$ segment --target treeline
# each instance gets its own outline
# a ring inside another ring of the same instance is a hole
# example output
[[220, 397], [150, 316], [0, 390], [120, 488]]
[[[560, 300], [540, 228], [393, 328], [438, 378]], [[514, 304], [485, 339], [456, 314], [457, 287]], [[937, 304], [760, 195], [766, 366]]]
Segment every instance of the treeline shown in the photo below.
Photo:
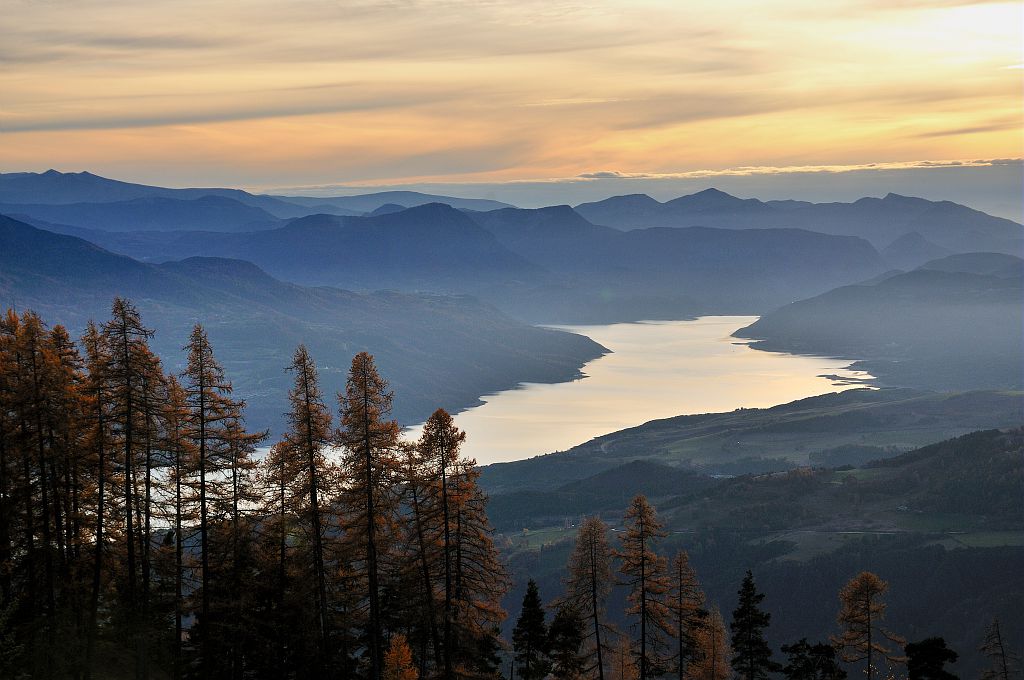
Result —
[[[957, 680], [946, 667], [959, 657], [940, 636], [911, 643], [884, 627], [888, 584], [872, 572], [861, 572], [838, 592], [837, 634], [816, 642], [802, 639], [780, 647], [786, 664], [777, 662], [764, 634], [772, 619], [748, 569], [737, 593], [738, 603], [727, 626], [719, 609], [708, 602], [686, 551], [679, 549], [670, 560], [657, 551], [667, 534], [647, 498], [638, 494], [627, 508], [617, 546], [609, 541], [610, 528], [595, 516], [582, 521], [565, 571], [565, 593], [552, 602], [550, 624], [535, 581], [529, 580], [513, 634], [513, 659], [508, 676], [519, 680], [581, 680], [645, 680], [657, 678], [684, 680], [766, 680], [781, 673], [787, 680], [845, 680], [847, 663], [868, 679], [904, 677], [910, 680]], [[984, 680], [1012, 680], [1020, 675], [1020, 662], [996, 619], [986, 629], [980, 650], [990, 663]], [[617, 585], [627, 588], [625, 617], [631, 624], [628, 631], [612, 626], [607, 611], [609, 595]]]
[[398, 424], [389, 418], [392, 396], [368, 353], [356, 354], [333, 416], [310, 354], [300, 345], [288, 369], [294, 378], [286, 431], [262, 458], [256, 454], [268, 433], [246, 431], [243, 401], [236, 398], [201, 325], [195, 325], [186, 348], [188, 365], [180, 375], [168, 374], [148, 345], [152, 334], [130, 302], [116, 298], [109, 321], [91, 325], [77, 343], [61, 325], [50, 328], [35, 313], [9, 311], [0, 320], [0, 678], [246, 678], [493, 678], [497, 672], [506, 577], [492, 541], [475, 463], [459, 455], [464, 436], [443, 409], [431, 415], [418, 442], [403, 442]]

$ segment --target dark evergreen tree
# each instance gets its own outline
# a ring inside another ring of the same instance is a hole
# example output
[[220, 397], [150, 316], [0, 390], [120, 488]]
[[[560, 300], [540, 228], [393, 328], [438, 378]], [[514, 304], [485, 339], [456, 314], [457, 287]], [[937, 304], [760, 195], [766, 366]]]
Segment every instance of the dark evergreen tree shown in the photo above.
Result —
[[575, 680], [581, 677], [586, 665], [587, 660], [582, 648], [586, 635], [583, 618], [577, 610], [570, 606], [562, 606], [556, 611], [548, 631], [548, 651], [551, 664], [551, 676], [558, 680]]
[[781, 666], [772, 660], [772, 652], [764, 637], [764, 629], [768, 627], [770, 620], [770, 614], [759, 607], [765, 596], [757, 591], [752, 573], [748, 569], [738, 592], [739, 601], [730, 624], [732, 646], [734, 654], [731, 662], [734, 670], [744, 680], [767, 680], [769, 673], [781, 670]]
[[904, 648], [907, 661], [908, 680], [958, 680], [958, 677], [945, 669], [946, 663], [955, 663], [959, 655], [954, 651], [947, 648], [945, 640], [941, 637], [930, 637], [915, 643], [909, 643]]
[[536, 584], [532, 579], [528, 582], [520, 614], [513, 632], [513, 643], [516, 660], [517, 675], [523, 680], [541, 680], [547, 675], [551, 667], [547, 654], [548, 634], [544, 611]]
[[847, 675], [845, 670], [839, 664], [835, 648], [829, 644], [821, 643], [811, 644], [804, 638], [791, 645], [783, 645], [780, 650], [787, 655], [787, 663], [782, 669], [783, 674], [790, 680], [844, 680]]

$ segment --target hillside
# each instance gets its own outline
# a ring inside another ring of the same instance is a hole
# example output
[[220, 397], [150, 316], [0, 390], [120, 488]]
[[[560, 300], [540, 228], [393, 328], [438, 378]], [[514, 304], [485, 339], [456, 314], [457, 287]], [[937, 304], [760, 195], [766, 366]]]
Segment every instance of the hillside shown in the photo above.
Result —
[[[647, 469], [637, 488], [649, 492], [669, 533], [658, 549], [667, 556], [684, 547], [709, 598], [728, 612], [736, 605], [735, 590], [745, 570], [752, 568], [772, 618], [767, 640], [775, 648], [802, 638], [821, 639], [834, 630], [839, 588], [862, 569], [876, 572], [889, 582], [887, 626], [912, 640], [940, 634], [962, 655], [957, 671], [968, 675], [977, 671], [983, 661], [976, 651], [985, 619], [998, 615], [1016, 640], [1024, 633], [1018, 613], [1024, 605], [1024, 592], [1017, 576], [1024, 565], [1024, 513], [1019, 502], [1024, 485], [1024, 439], [1018, 394], [1017, 428], [973, 432], [858, 467], [810, 468], [716, 480], [699, 475], [675, 489], [654, 486], [658, 471], [671, 480], [673, 473], [654, 464], [622, 466], [549, 493], [525, 492], [492, 496], [491, 511], [506, 533], [500, 537], [512, 568], [535, 579], [547, 599], [562, 593], [564, 569], [576, 530], [571, 525], [580, 514], [599, 512], [612, 528], [611, 545], [617, 546], [624, 501], [615, 502], [603, 480], [618, 475], [632, 484], [641, 469]], [[520, 514], [519, 499], [564, 500], [564, 511], [541, 517]], [[622, 588], [613, 592], [609, 609], [614, 623], [621, 626]], [[522, 581], [505, 601], [512, 604], [522, 597]]]
[[999, 254], [974, 254], [948, 257], [874, 283], [848, 286], [780, 308], [734, 335], [757, 340], [752, 346], [764, 350], [826, 355], [860, 359], [858, 366], [890, 384], [937, 389], [964, 389], [986, 387], [1019, 389], [1024, 379], [1019, 368], [1024, 344], [1024, 292], [1019, 259]]
[[279, 281], [250, 263], [218, 258], [194, 258], [156, 266], [111, 253], [78, 238], [52, 233], [0, 216], [0, 302], [36, 310], [51, 322], [62, 322], [78, 333], [88, 319], [106, 319], [114, 295], [131, 297], [157, 332], [154, 346], [174, 372], [181, 368], [183, 346], [193, 322], [202, 321], [239, 394], [248, 400], [253, 427], [276, 425], [285, 409], [288, 379], [283, 370], [296, 346], [303, 341], [321, 364], [326, 389], [337, 389], [353, 353], [370, 350], [397, 393], [394, 415], [407, 424], [423, 419], [438, 405], [455, 411], [475, 404], [479, 395], [512, 387], [522, 381], [552, 382], [577, 377], [579, 367], [604, 349], [582, 336], [528, 326], [512, 320], [472, 299], [387, 292], [362, 294], [326, 287], [309, 288]]
[[565, 451], [514, 462], [485, 466], [480, 482], [493, 494], [526, 490], [551, 490], [638, 459], [704, 472], [710, 475], [786, 469], [801, 465], [841, 466], [894, 455], [914, 447], [981, 428], [1011, 427], [1024, 422], [1024, 394], [1017, 392], [932, 393], [903, 389], [856, 389], [808, 398], [764, 409], [740, 409], [732, 412], [681, 416], [653, 421], [596, 438]]
[[867, 240], [880, 250], [907, 234], [916, 233], [935, 246], [954, 252], [989, 250], [1019, 255], [1024, 251], [1024, 227], [1012, 221], [992, 216], [949, 201], [930, 201], [891, 193], [882, 198], [865, 197], [851, 203], [812, 203], [800, 201], [760, 201], [756, 199], [740, 199], [715, 189], [708, 190], [662, 203], [644, 195], [619, 196], [576, 206], [578, 212], [592, 222], [621, 229], [631, 229], [662, 226], [671, 227], [701, 226], [738, 229], [747, 228], [800, 228], [832, 234], [856, 236]]

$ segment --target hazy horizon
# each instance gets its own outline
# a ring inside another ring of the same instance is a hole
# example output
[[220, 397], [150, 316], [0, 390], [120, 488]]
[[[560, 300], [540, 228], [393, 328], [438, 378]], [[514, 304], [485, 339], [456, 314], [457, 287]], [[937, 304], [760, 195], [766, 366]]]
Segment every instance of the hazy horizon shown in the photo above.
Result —
[[[1021, 172], [1021, 37], [1024, 9], [1019, 3], [936, 0], [856, 3], [793, 0], [767, 5], [749, 0], [694, 6], [656, 0], [637, 2], [464, 2], [360, 0], [342, 4], [313, 0], [301, 3], [155, 2], [140, 4], [117, 1], [68, 3], [15, 2], [0, 18], [3, 106], [0, 112], [0, 171], [67, 169], [168, 186], [311, 187], [452, 187], [527, 205], [574, 202], [635, 190], [663, 196], [703, 182], [752, 196], [831, 200], [851, 194], [830, 184], [838, 176], [864, 194], [892, 191], [957, 200], [1007, 216], [1018, 206], [1007, 186]], [[931, 165], [1007, 158], [1019, 161], [1001, 180], [987, 172], [912, 176]]]
[[492, 183], [327, 184], [296, 186], [270, 184], [258, 186], [228, 181], [218, 185], [195, 182], [163, 181], [160, 176], [144, 172], [142, 177], [106, 173], [95, 168], [52, 168], [44, 164], [28, 168], [0, 168], [0, 174], [26, 172], [89, 172], [112, 180], [177, 188], [236, 188], [259, 194], [318, 197], [329, 196], [349, 196], [388, 191], [413, 191], [462, 198], [490, 199], [525, 208], [592, 202], [615, 196], [643, 193], [662, 201], [714, 188], [740, 197], [764, 200], [797, 200], [813, 202], [848, 202], [867, 197], [879, 197], [892, 193], [938, 201], [951, 201], [1020, 223], [1024, 217], [1024, 159], [991, 159], [967, 161], [952, 161], [809, 168], [743, 168], [662, 175], [628, 175], [610, 172], [570, 178]]

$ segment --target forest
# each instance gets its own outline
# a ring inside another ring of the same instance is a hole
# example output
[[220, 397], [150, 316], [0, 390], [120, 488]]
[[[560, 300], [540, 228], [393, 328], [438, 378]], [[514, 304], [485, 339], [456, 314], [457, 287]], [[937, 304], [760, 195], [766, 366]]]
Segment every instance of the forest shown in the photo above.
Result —
[[[406, 441], [391, 413], [393, 395], [368, 352], [356, 354], [336, 400], [324, 395], [315, 360], [300, 344], [286, 369], [292, 380], [285, 430], [277, 441], [246, 427], [244, 401], [237, 398], [201, 324], [194, 325], [179, 374], [166, 369], [149, 346], [153, 334], [130, 301], [116, 298], [108, 321], [90, 325], [81, 339], [29, 312], [8, 311], [0, 320], [0, 678], [230, 678], [324, 678], [388, 680], [496, 678], [762, 680], [779, 673], [792, 680], [843, 680], [848, 670], [874, 678], [949, 680], [957, 655], [940, 636], [910, 642], [884, 627], [886, 581], [871, 572], [858, 573], [824, 608], [835, 609], [839, 634], [780, 646], [780, 664], [763, 636], [771, 620], [751, 571], [743, 578], [730, 623], [706, 596], [684, 549], [669, 558], [658, 550], [667, 533], [644, 495], [632, 499], [618, 533], [596, 517], [583, 518], [563, 576], [564, 592], [544, 607], [537, 585], [530, 581], [510, 641], [503, 638], [503, 599], [513, 583], [530, 575], [511, 573], [496, 546], [476, 463], [459, 452], [466, 435], [442, 408], [430, 415], [417, 442]], [[1020, 672], [1013, 646], [995, 620], [978, 624], [990, 680], [1010, 680]], [[610, 592], [624, 587], [627, 627], [614, 626], [607, 614]]]

